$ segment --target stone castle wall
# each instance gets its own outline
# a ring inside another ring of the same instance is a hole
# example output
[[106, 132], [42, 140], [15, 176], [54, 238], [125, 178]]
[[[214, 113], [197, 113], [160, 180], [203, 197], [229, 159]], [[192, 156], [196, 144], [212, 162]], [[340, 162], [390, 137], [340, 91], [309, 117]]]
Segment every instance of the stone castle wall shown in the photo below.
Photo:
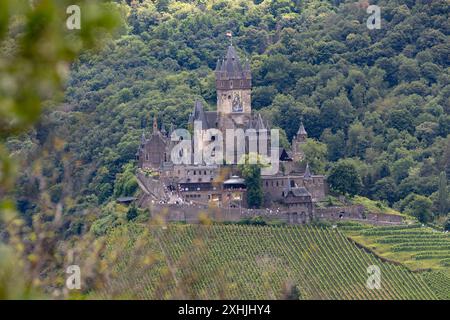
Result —
[[[310, 222], [309, 217], [303, 217], [300, 215], [293, 216], [292, 213], [284, 212], [278, 212], [274, 210], [264, 209], [224, 208], [209, 208], [205, 206], [166, 204], [156, 204], [151, 207], [152, 216], [158, 216], [166, 222], [176, 222], [199, 223], [202, 217], [208, 217], [214, 221], [221, 222], [237, 222], [243, 219], [260, 216], [268, 220], [275, 220], [291, 224], [301, 224]], [[359, 205], [357, 206], [318, 208], [315, 209], [314, 218], [321, 220], [325, 220], [336, 221], [340, 220], [349, 221], [362, 221], [377, 224], [403, 224], [403, 219], [401, 216], [375, 213], [365, 213], [365, 208]]]
[[263, 191], [266, 197], [268, 197], [271, 201], [275, 201], [283, 199], [283, 191], [289, 186], [289, 182], [294, 183], [299, 187], [304, 187], [311, 193], [313, 201], [314, 202], [320, 201], [324, 199], [326, 194], [325, 179], [323, 176], [313, 176], [312, 178], [306, 179], [301, 176], [289, 175], [291, 176], [262, 176], [262, 183]]

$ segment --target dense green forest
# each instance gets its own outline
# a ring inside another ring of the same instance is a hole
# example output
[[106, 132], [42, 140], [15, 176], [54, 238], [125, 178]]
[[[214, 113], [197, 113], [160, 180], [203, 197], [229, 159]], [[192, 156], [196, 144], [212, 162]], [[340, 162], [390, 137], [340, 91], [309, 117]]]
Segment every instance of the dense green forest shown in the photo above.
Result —
[[[253, 78], [252, 106], [285, 132], [289, 140], [295, 133], [302, 118], [310, 138], [305, 147], [306, 158], [314, 172], [331, 175], [346, 168], [355, 169], [359, 182], [354, 193], [374, 199], [416, 216], [424, 222], [444, 223], [449, 212], [450, 146], [449, 6], [446, 0], [425, 1], [370, 1], [381, 8], [381, 29], [369, 30], [366, 25], [368, 1], [282, 0], [198, 0], [194, 1], [143, 0], [139, 1], [117, 1], [125, 23], [100, 53], [86, 52], [72, 66], [62, 103], [48, 102], [46, 111], [33, 131], [8, 140], [7, 146], [22, 162], [16, 189], [18, 209], [28, 221], [39, 208], [43, 189], [54, 204], [62, 202], [67, 216], [82, 217], [86, 208], [110, 208], [107, 204], [118, 196], [131, 194], [137, 189], [131, 171], [142, 131], [151, 129], [151, 117], [157, 115], [161, 124], [184, 127], [196, 99], [200, 99], [213, 111], [216, 101], [213, 69], [230, 42], [225, 33], [230, 30], [239, 53], [250, 60]], [[80, 233], [87, 219], [74, 219], [67, 228], [69, 233]]]

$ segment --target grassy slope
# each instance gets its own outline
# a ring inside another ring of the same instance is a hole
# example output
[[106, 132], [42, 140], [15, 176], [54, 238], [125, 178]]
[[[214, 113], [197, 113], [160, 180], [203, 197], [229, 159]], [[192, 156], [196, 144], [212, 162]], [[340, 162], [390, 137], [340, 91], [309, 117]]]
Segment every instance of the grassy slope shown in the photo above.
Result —
[[394, 215], [398, 215], [402, 216], [406, 218], [412, 218], [390, 207], [379, 201], [372, 200], [365, 197], [359, 196], [355, 196], [352, 200], [352, 204], [357, 204], [364, 205], [369, 212], [388, 214]]
[[[359, 248], [338, 230], [309, 227], [262, 227], [227, 225], [211, 226], [171, 225], [167, 227], [146, 227], [133, 224], [117, 228], [108, 236], [109, 250], [120, 252], [121, 256], [115, 266], [118, 278], [110, 282], [105, 290], [94, 295], [99, 297], [117, 296], [147, 299], [174, 298], [212, 299], [219, 298], [252, 299], [283, 298], [286, 286], [289, 282], [298, 287], [300, 299], [431, 299], [447, 297], [446, 278], [437, 273], [429, 274], [427, 279], [421, 274], [412, 272], [403, 266], [382, 261], [374, 255]], [[382, 289], [370, 291], [366, 286], [368, 265], [379, 265], [382, 275]]]

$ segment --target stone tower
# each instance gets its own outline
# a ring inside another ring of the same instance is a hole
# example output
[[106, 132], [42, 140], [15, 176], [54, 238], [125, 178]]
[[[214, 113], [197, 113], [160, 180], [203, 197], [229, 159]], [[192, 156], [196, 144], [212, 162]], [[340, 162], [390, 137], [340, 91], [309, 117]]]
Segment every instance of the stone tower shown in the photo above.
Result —
[[240, 115], [244, 114], [248, 115], [251, 114], [251, 72], [249, 63], [247, 61], [242, 65], [235, 49], [231, 43], [224, 59], [218, 60], [215, 72], [216, 80], [217, 102], [217, 112], [223, 115], [230, 115], [239, 123]]
[[300, 122], [300, 125], [297, 134], [293, 137], [292, 142], [293, 160], [295, 161], [299, 161], [303, 159], [304, 155], [302, 149], [301, 151], [301, 147], [305, 142], [306, 144], [307, 136], [308, 136], [303, 124], [303, 122]]

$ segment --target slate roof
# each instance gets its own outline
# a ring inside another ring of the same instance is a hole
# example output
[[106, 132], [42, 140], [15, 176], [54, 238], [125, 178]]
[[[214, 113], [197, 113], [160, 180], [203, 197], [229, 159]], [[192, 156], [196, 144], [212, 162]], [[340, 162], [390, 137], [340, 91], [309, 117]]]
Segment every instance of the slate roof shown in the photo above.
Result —
[[290, 194], [291, 194], [295, 197], [311, 197], [311, 193], [304, 187], [287, 187], [283, 193], [284, 195], [284, 197], [286, 197]]
[[218, 59], [217, 62], [215, 72], [220, 74], [226, 78], [233, 79], [241, 79], [251, 77], [250, 66], [248, 59], [245, 62], [243, 66], [241, 62], [234, 46], [230, 45], [227, 50], [227, 52], [225, 56], [222, 60]]
[[301, 122], [297, 133], [298, 137], [300, 135], [307, 135], [307, 133], [303, 124], [303, 122]]

